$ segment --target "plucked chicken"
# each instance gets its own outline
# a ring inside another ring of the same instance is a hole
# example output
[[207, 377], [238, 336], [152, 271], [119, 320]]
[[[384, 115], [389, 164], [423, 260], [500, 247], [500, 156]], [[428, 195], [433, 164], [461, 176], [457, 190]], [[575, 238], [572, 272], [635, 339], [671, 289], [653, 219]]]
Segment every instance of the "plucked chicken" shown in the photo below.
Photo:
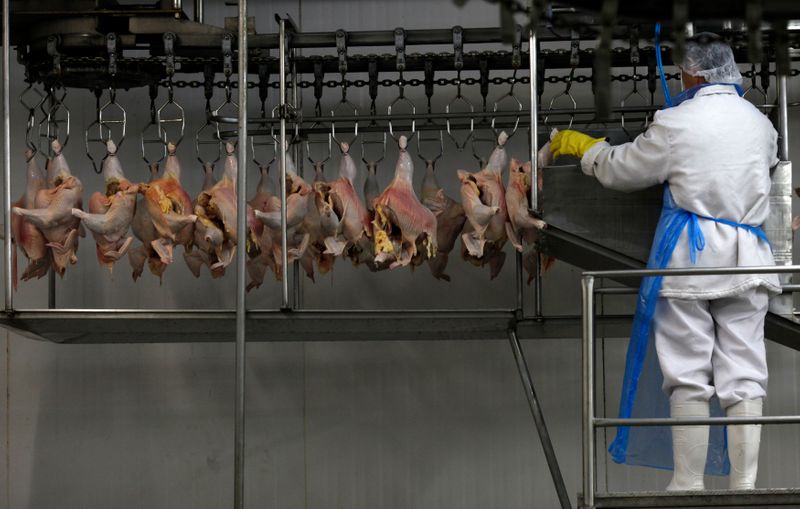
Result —
[[62, 278], [67, 267], [77, 262], [76, 252], [78, 247], [80, 220], [72, 215], [72, 209], [82, 207], [82, 185], [79, 179], [72, 175], [68, 164], [62, 152], [62, 148], [57, 139], [50, 144], [55, 155], [48, 163], [48, 182], [52, 182], [51, 187], [38, 190], [32, 209], [16, 207], [12, 209], [14, 214], [23, 217], [25, 221], [37, 227], [43, 234], [51, 251], [53, 267]]
[[433, 161], [426, 161], [426, 173], [422, 183], [422, 203], [433, 212], [437, 222], [437, 251], [436, 256], [427, 260], [434, 278], [450, 281], [450, 276], [445, 273], [448, 261], [449, 254], [452, 250], [458, 237], [461, 232], [466, 221], [465, 211], [461, 204], [447, 196], [439, 184], [435, 174], [435, 165]]
[[408, 265], [419, 252], [429, 259], [437, 254], [437, 221], [433, 213], [421, 203], [413, 189], [413, 162], [407, 150], [408, 142], [406, 136], [401, 136], [399, 142], [399, 154], [393, 181], [374, 201], [375, 216], [373, 222], [374, 254], [374, 263], [379, 266], [387, 263], [391, 269]]
[[[17, 284], [17, 248], [21, 249], [28, 261], [28, 265], [22, 275], [24, 281], [34, 278], [40, 278], [46, 275], [51, 265], [50, 251], [46, 245], [47, 241], [39, 228], [19, 214], [14, 213], [11, 217], [12, 240], [16, 247], [12, 252], [12, 281], [15, 289]], [[35, 208], [36, 195], [47, 186], [45, 175], [36, 161], [34, 152], [29, 149], [24, 153], [27, 161], [26, 178], [26, 191], [18, 201], [12, 204], [12, 208], [29, 209]]]
[[85, 227], [91, 231], [95, 239], [97, 257], [100, 264], [111, 270], [115, 262], [119, 260], [127, 251], [133, 239], [128, 233], [134, 215], [138, 186], [131, 184], [125, 177], [117, 153], [117, 148], [113, 141], [107, 140], [107, 154], [102, 164], [103, 168], [102, 172], [105, 183], [105, 192], [94, 192], [89, 201], [89, 213], [77, 208], [71, 210], [73, 215], [81, 220]]

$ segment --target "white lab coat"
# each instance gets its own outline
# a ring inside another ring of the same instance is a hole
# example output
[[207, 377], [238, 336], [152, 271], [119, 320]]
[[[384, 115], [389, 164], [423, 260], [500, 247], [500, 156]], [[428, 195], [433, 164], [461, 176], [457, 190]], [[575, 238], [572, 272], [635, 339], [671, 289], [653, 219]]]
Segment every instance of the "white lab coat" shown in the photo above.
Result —
[[[603, 142], [598, 143], [585, 153], [581, 162], [583, 172], [596, 178], [606, 187], [624, 191], [633, 191], [668, 182], [675, 201], [679, 207], [702, 216], [721, 218], [755, 226], [761, 226], [769, 214], [770, 168], [777, 164], [777, 133], [765, 115], [747, 101], [739, 97], [732, 85], [714, 85], [700, 89], [694, 97], [675, 107], [657, 112], [650, 127], [632, 142], [616, 146]], [[770, 247], [748, 230], [701, 219], [700, 226], [705, 238], [705, 249], [698, 252], [696, 264], [691, 264], [686, 230], [682, 233], [668, 267], [766, 266], [775, 264]], [[776, 274], [759, 275], [664, 277], [660, 296], [670, 298], [712, 300], [741, 294], [753, 288], [762, 287], [772, 294], [780, 293], [780, 284]]]

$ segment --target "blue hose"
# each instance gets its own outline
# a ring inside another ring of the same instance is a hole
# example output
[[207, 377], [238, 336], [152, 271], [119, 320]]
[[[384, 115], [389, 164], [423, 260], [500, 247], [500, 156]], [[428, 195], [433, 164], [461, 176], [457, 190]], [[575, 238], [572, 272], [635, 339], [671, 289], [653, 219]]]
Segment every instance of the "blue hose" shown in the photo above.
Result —
[[661, 27], [660, 23], [656, 23], [655, 28], [655, 48], [656, 60], [660, 76], [660, 78], [665, 99], [665, 103], [666, 107], [672, 107], [672, 99], [669, 91], [665, 74], [663, 68], [661, 53], [660, 37]]

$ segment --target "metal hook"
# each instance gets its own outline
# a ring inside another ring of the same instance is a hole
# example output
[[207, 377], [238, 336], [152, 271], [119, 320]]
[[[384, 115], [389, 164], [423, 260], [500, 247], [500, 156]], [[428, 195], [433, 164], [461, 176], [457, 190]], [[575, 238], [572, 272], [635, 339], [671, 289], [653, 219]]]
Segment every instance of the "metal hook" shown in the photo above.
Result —
[[[66, 147], [70, 136], [70, 111], [65, 102], [67, 92], [65, 87], [59, 87], [62, 91], [59, 98], [58, 91], [51, 86], [48, 89], [45, 100], [42, 101], [40, 109], [44, 114], [44, 118], [38, 123], [38, 135], [40, 144], [43, 140], [46, 145], [45, 150], [40, 150], [39, 152], [48, 154], [48, 156], [53, 156], [51, 142], [58, 139], [62, 147]], [[64, 139], [60, 141], [61, 130], [60, 125], [64, 125]], [[63, 113], [63, 118], [58, 118], [58, 113]], [[49, 107], [45, 104], [50, 101]]]
[[750, 92], [755, 92], [764, 99], [762, 104], [754, 103], [754, 105], [765, 113], [769, 105], [767, 104], [768, 98], [766, 91], [757, 84], [757, 80], [756, 65], [752, 63], [751, 67], [751, 71], [752, 75], [751, 80], [751, 84], [741, 97], [746, 98]]
[[[173, 143], [178, 146], [184, 137], [185, 127], [185, 113], [184, 109], [181, 105], [174, 101], [174, 94], [172, 82], [170, 80], [167, 87], [168, 93], [167, 101], [156, 110], [156, 123], [164, 139]], [[166, 129], [168, 124], [177, 124], [179, 128], [177, 139], [170, 140]], [[165, 112], [169, 112], [170, 109], [175, 109], [171, 117], [165, 116]]]
[[331, 138], [341, 147], [341, 142], [346, 142], [352, 146], [358, 138], [358, 121], [354, 121], [353, 136], [349, 141], [337, 138], [336, 133], [336, 117], [339, 116], [339, 111], [345, 108], [350, 109], [349, 113], [356, 118], [358, 114], [358, 107], [355, 105], [344, 97], [343, 97], [341, 101], [334, 106], [331, 111], [331, 115], [332, 119], [331, 124]]
[[460, 143], [454, 134], [449, 116], [452, 107], [457, 104], [465, 104], [469, 109], [470, 114], [474, 114], [474, 107], [471, 102], [461, 95], [460, 84], [460, 73], [459, 71], [457, 80], [458, 88], [456, 96], [444, 107], [447, 114], [446, 125], [447, 134], [453, 142], [457, 150], [460, 152], [464, 149], [474, 133], [474, 118], [470, 115], [469, 131], [465, 138]]
[[[396, 105], [404, 103], [410, 105], [411, 111], [411, 115], [414, 116], [416, 112], [416, 108], [414, 102], [407, 98], [402, 93], [390, 103], [387, 108], [387, 115], [391, 118], [392, 110]], [[390, 118], [388, 123], [390, 136], [391, 135], [394, 139], [399, 141], [399, 136], [395, 136], [392, 122]], [[411, 129], [411, 135], [407, 138], [412, 138], [416, 133], [416, 122], [415, 118], [412, 118]]]
[[[250, 144], [252, 157], [252, 161], [260, 168], [269, 168], [276, 160], [278, 153], [278, 142], [273, 133], [272, 128], [270, 132], [271, 144], [269, 140], [261, 142], [256, 141], [257, 136], [250, 137]], [[267, 162], [263, 163], [258, 159], [257, 154], [256, 147], [262, 146], [264, 147], [268, 147], [271, 145], [273, 148], [272, 158]]]
[[[195, 132], [195, 149], [197, 154], [197, 158], [203, 168], [208, 164], [214, 165], [221, 159], [222, 153], [222, 143], [219, 137], [218, 127], [215, 123], [208, 119], [204, 125]], [[216, 145], [217, 149], [216, 158], [212, 160], [207, 160], [203, 158], [200, 149], [201, 145]], [[207, 132], [211, 132], [211, 136], [206, 135]]]
[[[154, 163], [158, 164], [167, 157], [167, 153], [166, 132], [161, 129], [157, 120], [157, 113], [155, 105], [155, 101], [158, 95], [158, 87], [156, 83], [149, 84], [150, 106], [150, 120], [140, 132], [140, 145], [142, 158], [149, 166]], [[156, 144], [160, 146], [162, 152], [160, 157], [154, 161], [149, 158], [146, 153], [146, 144]], [[152, 130], [155, 130], [155, 137], [147, 133]]]
[[47, 96], [38, 89], [33, 87], [33, 83], [29, 82], [28, 86], [19, 94], [19, 101], [28, 111], [28, 117], [26, 122], [25, 143], [27, 147], [33, 151], [32, 157], [39, 152], [37, 144], [31, 138], [33, 130], [36, 125], [36, 109], [41, 107]]
[[[231, 84], [229, 77], [225, 83], [225, 100], [216, 108], [212, 112], [213, 117], [219, 118], [226, 110], [231, 110], [231, 117], [238, 117], [239, 111], [239, 106], [237, 102], [232, 99]], [[223, 139], [221, 130], [220, 129], [220, 122], [215, 122], [217, 138], [221, 141]]]
[[[361, 142], [361, 156], [363, 162], [370, 168], [375, 167], [385, 158], [387, 137], [385, 132], [382, 132], [382, 140], [370, 140], [364, 137]], [[381, 145], [382, 147], [380, 157], [376, 159], [368, 159], [366, 153], [366, 147], [369, 145]]]
[[[621, 128], [631, 142], [633, 138], [632, 133], [630, 133], [625, 126], [625, 114], [624, 110], [625, 104], [631, 100], [637, 98], [641, 100], [642, 105], [647, 106], [649, 103], [648, 99], [638, 90], [638, 86], [637, 77], [640, 77], [636, 71], [636, 66], [633, 66], [633, 89], [628, 94], [624, 96], [620, 102], [620, 106], [623, 110], [620, 114], [620, 118]], [[646, 114], [642, 127], [646, 129], [649, 124], [649, 120]]]
[[[521, 112], [523, 109], [523, 104], [514, 94], [514, 87], [516, 83], [516, 71], [515, 69], [512, 79], [511, 87], [508, 93], [502, 96], [493, 103], [493, 112], [497, 112], [499, 104], [508, 99], [513, 100], [517, 107], [517, 111]], [[517, 132], [520, 121], [520, 115], [517, 115], [513, 129], [509, 134], [506, 130], [509, 139]], [[491, 128], [496, 138], [500, 133], [495, 127], [496, 117], [492, 117], [491, 122]]]
[[[552, 98], [549, 104], [547, 112], [544, 119], [544, 123], [549, 131], [550, 126], [548, 122], [554, 103], [562, 96], [566, 98], [571, 102], [573, 111], [577, 109], [577, 103], [570, 90], [574, 79], [575, 67], [572, 67], [569, 76], [565, 90]], [[570, 115], [570, 120], [567, 129], [571, 129], [575, 118], [575, 112]]]
[[[438, 132], [438, 141], [436, 137], [432, 138], [424, 139], [421, 131], [417, 137], [417, 149], [418, 157], [426, 163], [430, 163], [431, 165], [435, 166], [436, 162], [442, 157], [444, 149], [443, 138], [443, 133], [440, 129]], [[430, 158], [425, 156], [422, 149], [422, 143], [427, 141], [438, 142], [439, 151], [434, 157]]]

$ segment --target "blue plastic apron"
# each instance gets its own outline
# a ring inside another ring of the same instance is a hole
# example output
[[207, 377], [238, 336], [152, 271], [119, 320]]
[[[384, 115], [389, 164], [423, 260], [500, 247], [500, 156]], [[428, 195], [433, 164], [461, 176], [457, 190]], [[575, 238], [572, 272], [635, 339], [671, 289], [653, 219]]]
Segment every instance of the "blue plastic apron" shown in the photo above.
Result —
[[[639, 291], [630, 342], [628, 348], [619, 411], [619, 418], [666, 417], [670, 415], [669, 402], [662, 390], [663, 376], [659, 365], [651, 332], [651, 326], [664, 276], [643, 278]], [[647, 267], [653, 269], [662, 269], [667, 267], [682, 233], [686, 229], [691, 264], [696, 263], [697, 252], [704, 249], [705, 241], [699, 224], [700, 220], [707, 220], [746, 230], [768, 243], [766, 235], [761, 228], [724, 219], [701, 216], [677, 207], [667, 184], [665, 187], [662, 211], [652, 245]], [[666, 469], [673, 469], [673, 460], [671, 442], [671, 431], [669, 427], [619, 427], [615, 439], [608, 449], [615, 462]], [[726, 447], [724, 426], [711, 426], [706, 475], [728, 475], [730, 468]], [[706, 85], [700, 85], [684, 92], [673, 100], [674, 106], [693, 97], [698, 90]], [[715, 396], [711, 402], [711, 416], [724, 415]], [[737, 88], [741, 96], [741, 86]]]

